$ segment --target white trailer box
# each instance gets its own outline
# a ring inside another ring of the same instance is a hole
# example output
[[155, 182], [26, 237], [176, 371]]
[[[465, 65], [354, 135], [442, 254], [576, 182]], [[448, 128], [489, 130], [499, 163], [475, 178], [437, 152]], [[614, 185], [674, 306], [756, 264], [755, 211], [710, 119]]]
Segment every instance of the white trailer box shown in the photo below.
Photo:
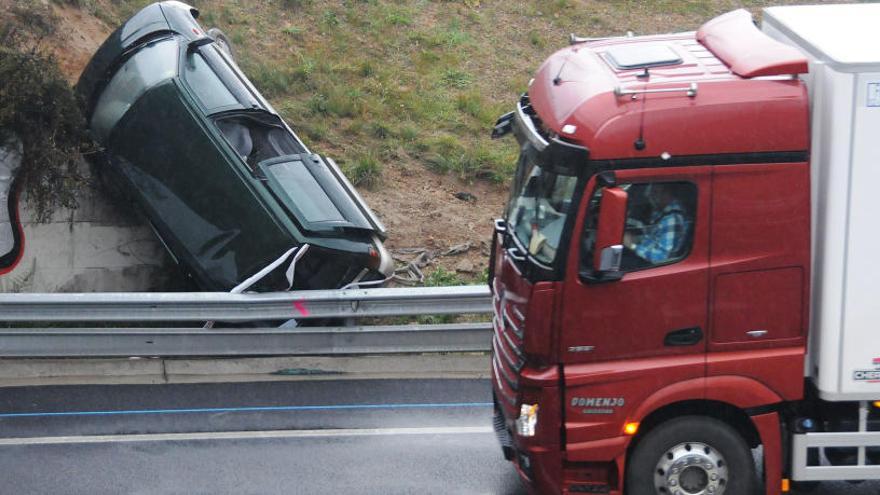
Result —
[[822, 398], [829, 400], [880, 400], [880, 4], [778, 7], [764, 10], [763, 29], [769, 36], [799, 48], [810, 60], [809, 74], [803, 76], [810, 92], [812, 133], [812, 158], [813, 260], [811, 334], [806, 371], [816, 385]]

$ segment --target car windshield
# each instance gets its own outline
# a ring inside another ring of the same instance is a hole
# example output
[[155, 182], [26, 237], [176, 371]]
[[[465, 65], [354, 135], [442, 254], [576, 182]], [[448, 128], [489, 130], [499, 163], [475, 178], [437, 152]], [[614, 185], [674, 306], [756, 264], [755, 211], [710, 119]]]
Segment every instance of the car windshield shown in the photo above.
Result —
[[566, 219], [577, 185], [577, 176], [559, 174], [541, 167], [536, 162], [537, 151], [528, 145], [521, 155], [516, 178], [516, 193], [509, 202], [507, 219], [510, 230], [532, 257], [540, 263], [551, 265], [555, 262]]

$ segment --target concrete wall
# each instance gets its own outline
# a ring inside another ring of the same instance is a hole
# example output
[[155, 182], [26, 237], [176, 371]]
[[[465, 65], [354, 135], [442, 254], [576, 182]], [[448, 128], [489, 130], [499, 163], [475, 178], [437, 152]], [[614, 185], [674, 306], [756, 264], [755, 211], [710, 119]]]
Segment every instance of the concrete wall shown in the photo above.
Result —
[[96, 188], [86, 186], [78, 194], [79, 207], [74, 210], [63, 209], [54, 212], [47, 223], [37, 223], [34, 218], [35, 212], [23, 196], [19, 201], [19, 212], [24, 234], [24, 250], [22, 258], [12, 271], [0, 275], [0, 292], [90, 292], [113, 291], [165, 291], [177, 283], [178, 271], [151, 229], [125, 207], [114, 205]]

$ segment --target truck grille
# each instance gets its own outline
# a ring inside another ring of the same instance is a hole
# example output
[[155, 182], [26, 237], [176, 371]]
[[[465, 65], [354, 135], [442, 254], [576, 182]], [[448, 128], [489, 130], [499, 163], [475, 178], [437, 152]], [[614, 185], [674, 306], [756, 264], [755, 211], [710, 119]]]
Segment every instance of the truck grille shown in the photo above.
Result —
[[517, 405], [517, 393], [519, 389], [519, 373], [525, 363], [524, 356], [522, 352], [524, 319], [520, 310], [510, 301], [499, 297], [498, 280], [494, 280], [493, 301], [494, 314], [493, 323], [493, 367], [499, 399], [504, 409], [509, 413], [507, 417], [515, 417], [515, 409]]
[[493, 420], [493, 424], [494, 430], [502, 447], [513, 448], [513, 442], [510, 433], [507, 428], [503, 415], [496, 408]]

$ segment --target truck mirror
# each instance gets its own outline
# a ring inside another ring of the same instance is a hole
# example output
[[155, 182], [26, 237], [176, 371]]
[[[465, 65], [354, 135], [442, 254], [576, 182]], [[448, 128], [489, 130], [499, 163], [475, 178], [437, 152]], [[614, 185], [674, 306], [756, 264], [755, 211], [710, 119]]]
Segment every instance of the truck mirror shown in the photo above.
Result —
[[619, 187], [608, 187], [603, 190], [599, 211], [599, 218], [593, 264], [596, 271], [600, 273], [615, 272], [619, 271], [623, 250], [622, 242], [626, 217], [626, 210], [628, 195], [626, 191]]
[[600, 259], [598, 265], [597, 270], [601, 272], [618, 272], [620, 269], [623, 250], [623, 246], [619, 244], [618, 245], [610, 246], [603, 249], [599, 254]]

